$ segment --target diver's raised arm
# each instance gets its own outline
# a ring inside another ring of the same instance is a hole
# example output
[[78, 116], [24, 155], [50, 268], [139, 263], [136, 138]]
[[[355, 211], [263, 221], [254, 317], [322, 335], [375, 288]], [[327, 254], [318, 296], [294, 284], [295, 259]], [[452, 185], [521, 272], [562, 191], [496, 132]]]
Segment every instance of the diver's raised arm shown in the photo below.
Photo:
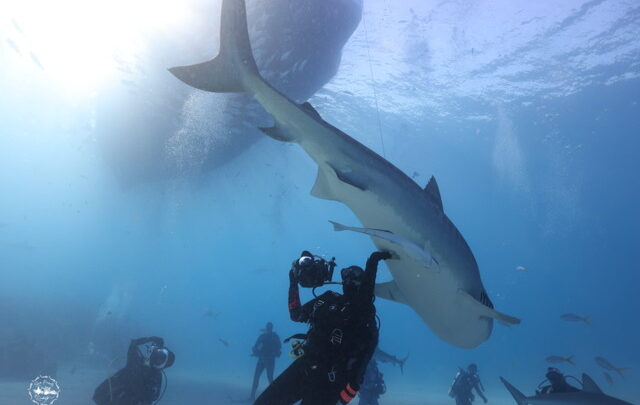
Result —
[[392, 257], [390, 253], [386, 251], [376, 251], [371, 254], [367, 261], [363, 277], [363, 292], [372, 296], [374, 295], [375, 283], [378, 267], [379, 261], [388, 259]]

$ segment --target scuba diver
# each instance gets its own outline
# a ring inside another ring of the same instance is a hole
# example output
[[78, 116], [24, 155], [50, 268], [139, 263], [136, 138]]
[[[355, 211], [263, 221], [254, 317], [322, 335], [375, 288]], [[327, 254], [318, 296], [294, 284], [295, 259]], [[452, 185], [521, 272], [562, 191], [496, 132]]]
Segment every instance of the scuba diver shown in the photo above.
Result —
[[162, 394], [161, 389], [164, 369], [170, 367], [175, 361], [175, 354], [164, 346], [164, 340], [159, 337], [145, 337], [132, 340], [127, 353], [126, 366], [104, 381], [96, 388], [93, 398], [94, 402], [99, 405], [150, 405], [158, 401]]
[[273, 331], [273, 324], [268, 322], [263, 332], [258, 338], [252, 349], [252, 356], [258, 357], [258, 359], [255, 370], [251, 395], [251, 401], [255, 401], [255, 396], [261, 374], [266, 369], [267, 373], [267, 377], [270, 384], [273, 382], [273, 377], [275, 361], [275, 357], [280, 357], [281, 353], [281, 345], [279, 336]]
[[372, 358], [369, 363], [365, 372], [364, 378], [359, 393], [359, 405], [379, 405], [378, 398], [387, 391], [383, 378], [383, 373], [380, 372], [377, 366], [377, 362]]
[[[538, 385], [539, 389], [537, 391], [538, 394], [548, 394], [570, 392], [577, 392], [581, 390], [571, 385], [566, 381], [566, 377], [555, 367], [549, 367], [545, 376], [546, 378], [543, 382]], [[550, 384], [540, 388], [547, 380]]]
[[488, 401], [484, 394], [484, 388], [477, 373], [477, 365], [472, 363], [467, 368], [467, 370], [460, 368], [459, 371], [456, 375], [449, 391], [449, 396], [455, 399], [457, 405], [469, 405], [474, 401], [475, 397], [472, 392], [475, 388], [477, 395], [481, 397], [486, 404]]
[[299, 259], [295, 260], [289, 273], [290, 284], [288, 298], [288, 306], [291, 319], [296, 322], [309, 323], [308, 333], [295, 335], [290, 338], [303, 339], [302, 343], [294, 340], [291, 356], [297, 359], [257, 398], [254, 405], [291, 405], [302, 399], [301, 405], [330, 405], [350, 403], [360, 388], [365, 369], [372, 356], [378, 341], [378, 328], [374, 303], [374, 289], [379, 261], [392, 258], [389, 252], [373, 252], [367, 261], [365, 270], [357, 266], [351, 266], [341, 270], [343, 294], [332, 291], [328, 291], [304, 304], [300, 303], [298, 284], [304, 287], [317, 287], [330, 282], [335, 265], [334, 258], [329, 262], [304, 250]]

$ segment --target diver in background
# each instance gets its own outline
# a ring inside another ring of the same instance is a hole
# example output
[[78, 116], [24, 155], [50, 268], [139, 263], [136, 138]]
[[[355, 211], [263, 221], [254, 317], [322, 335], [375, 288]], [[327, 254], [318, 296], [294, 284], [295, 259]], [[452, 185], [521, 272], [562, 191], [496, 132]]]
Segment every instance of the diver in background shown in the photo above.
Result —
[[93, 398], [94, 402], [99, 405], [151, 405], [160, 398], [164, 368], [170, 367], [175, 361], [175, 354], [165, 347], [163, 339], [159, 337], [145, 337], [132, 340], [127, 353], [127, 361], [126, 366], [104, 381], [96, 388]]
[[276, 357], [280, 357], [281, 353], [281, 345], [279, 336], [273, 331], [273, 324], [268, 322], [263, 332], [258, 338], [252, 349], [252, 355], [258, 357], [258, 359], [255, 370], [251, 395], [251, 401], [255, 401], [255, 396], [261, 374], [266, 368], [269, 384], [273, 383], [273, 376]]
[[[567, 382], [565, 377], [557, 368], [553, 367], [549, 367], [545, 376], [549, 384], [541, 388], [537, 392], [540, 394], [548, 394], [570, 392], [575, 392], [580, 391], [578, 388], [574, 387]], [[545, 382], [543, 381], [539, 386]]]
[[378, 400], [380, 396], [386, 392], [386, 387], [384, 382], [383, 375], [379, 370], [377, 366], [377, 362], [372, 358], [369, 363], [365, 372], [364, 378], [359, 393], [359, 405], [377, 405], [379, 404]]
[[484, 388], [477, 373], [477, 365], [472, 363], [468, 366], [466, 371], [461, 367], [456, 375], [449, 391], [449, 396], [455, 399], [457, 405], [469, 405], [473, 402], [475, 398], [472, 391], [475, 389], [477, 395], [481, 397], [486, 404], [487, 400], [483, 392]]
[[[309, 323], [310, 327], [306, 335], [298, 335], [293, 337], [304, 338], [304, 342], [295, 347], [291, 354], [297, 358], [258, 398], [254, 405], [291, 405], [302, 399], [301, 405], [330, 405], [349, 403], [357, 394], [367, 365], [378, 342], [378, 329], [375, 317], [374, 288], [379, 260], [389, 259], [391, 255], [387, 252], [374, 252], [367, 261], [365, 270], [357, 266], [348, 267], [341, 270], [343, 295], [330, 290], [301, 306], [298, 285], [317, 287], [330, 279], [334, 264], [304, 251], [299, 259], [295, 260], [289, 273], [290, 284], [288, 304], [291, 319], [296, 322]], [[308, 279], [317, 279], [316, 274], [320, 274], [319, 283], [307, 284]]]

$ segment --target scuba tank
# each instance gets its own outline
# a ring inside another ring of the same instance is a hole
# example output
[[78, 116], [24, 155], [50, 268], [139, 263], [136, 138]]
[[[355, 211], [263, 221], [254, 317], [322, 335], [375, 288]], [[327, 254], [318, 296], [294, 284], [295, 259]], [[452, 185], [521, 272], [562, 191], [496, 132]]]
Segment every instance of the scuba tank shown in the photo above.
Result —
[[455, 377], [449, 390], [448, 395], [453, 398], [454, 398], [459, 394], [460, 394], [464, 384], [464, 382], [466, 375], [466, 371], [463, 369], [459, 367], [459, 370]]

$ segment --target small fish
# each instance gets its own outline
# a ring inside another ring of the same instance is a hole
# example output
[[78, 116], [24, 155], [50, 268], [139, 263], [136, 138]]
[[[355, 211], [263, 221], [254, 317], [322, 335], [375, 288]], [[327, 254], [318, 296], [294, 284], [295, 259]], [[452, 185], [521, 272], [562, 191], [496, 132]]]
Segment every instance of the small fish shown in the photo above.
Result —
[[518, 271], [525, 271], [527, 270], [526, 267], [522, 266], [516, 266], [516, 268], [514, 268]]
[[12, 18], [11, 21], [14, 27], [19, 33], [23, 34], [23, 32], [21, 28], [18, 24], [15, 19]]
[[595, 360], [598, 365], [606, 370], [617, 372], [621, 377], [624, 377], [623, 372], [631, 369], [629, 368], [625, 368], [617, 367], [613, 365], [606, 359], [602, 357], [595, 357]]
[[418, 178], [419, 176], [420, 178], [420, 173], [416, 171], [414, 171], [411, 177], [414, 179]]
[[44, 68], [37, 56], [32, 52], [30, 52], [30, 56], [32, 60], [40, 69], [44, 70]]
[[603, 372], [605, 378], [607, 382], [611, 385], [615, 384], [614, 383], [613, 379], [609, 373], [605, 372]]
[[548, 356], [546, 359], [547, 362], [552, 363], [568, 363], [572, 365], [576, 365], [573, 361], [574, 356], [573, 355], [566, 357], [564, 357], [552, 355], [553, 356]]
[[21, 55], [21, 53], [19, 49], [15, 43], [14, 41], [9, 38], [6, 38], [6, 41], [14, 50], [16, 52], [20, 55]]
[[219, 312], [214, 312], [214, 311], [210, 309], [206, 309], [203, 315], [205, 317], [209, 317], [215, 319], [217, 319], [220, 314]]
[[229, 347], [229, 343], [225, 340], [220, 338], [218, 339], [225, 347]]
[[583, 322], [588, 325], [591, 325], [590, 321], [591, 315], [584, 317], [572, 313], [569, 313], [561, 315], [561, 319], [571, 322]]

